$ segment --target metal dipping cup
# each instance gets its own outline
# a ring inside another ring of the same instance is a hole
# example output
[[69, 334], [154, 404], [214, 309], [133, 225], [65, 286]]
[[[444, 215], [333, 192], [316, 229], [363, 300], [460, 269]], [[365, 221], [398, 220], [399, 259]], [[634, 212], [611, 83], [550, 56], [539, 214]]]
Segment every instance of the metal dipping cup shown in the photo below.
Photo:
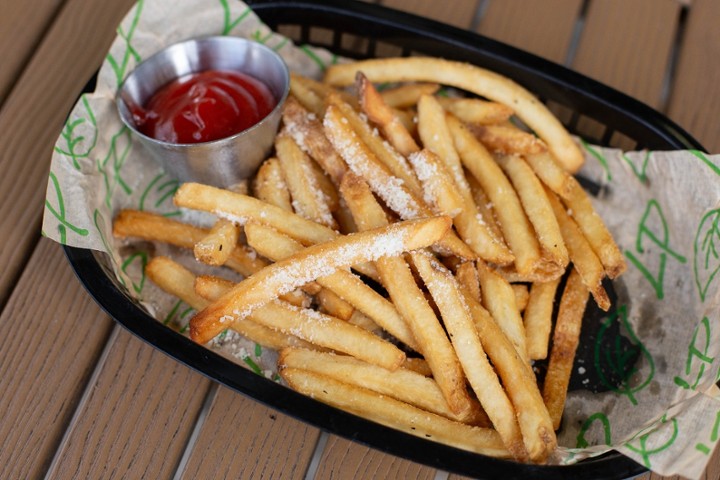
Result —
[[[121, 120], [167, 172], [174, 174], [180, 181], [192, 181], [226, 188], [252, 176], [271, 150], [281, 117], [283, 105], [289, 91], [289, 72], [284, 62], [276, 52], [259, 43], [240, 38], [219, 36], [192, 39], [171, 45], [143, 61], [126, 79], [117, 92], [116, 101]], [[142, 107], [159, 88], [180, 77], [205, 70], [226, 70], [242, 72], [261, 80], [269, 87], [277, 102], [276, 107], [263, 119], [252, 127], [226, 138], [202, 143], [176, 144], [156, 140], [141, 133], [136, 128], [127, 101]]]

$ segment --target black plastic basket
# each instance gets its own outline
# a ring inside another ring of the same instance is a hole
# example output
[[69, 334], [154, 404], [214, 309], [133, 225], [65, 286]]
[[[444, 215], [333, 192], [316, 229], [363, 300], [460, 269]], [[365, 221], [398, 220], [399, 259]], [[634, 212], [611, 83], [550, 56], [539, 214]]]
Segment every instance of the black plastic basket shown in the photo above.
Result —
[[[469, 62], [508, 76], [529, 89], [550, 106], [570, 131], [596, 144], [638, 149], [646, 148], [656, 150], [703, 149], [699, 143], [666, 117], [649, 107], [625, 95], [577, 73], [522, 51], [472, 33], [426, 19], [366, 3], [347, 1], [328, 2], [319, 0], [293, 1], [248, 1], [248, 3], [266, 24], [299, 43], [325, 47], [339, 55], [357, 58], [388, 56], [428, 55]], [[115, 320], [142, 339], [179, 361], [232, 389], [327, 431], [411, 460], [472, 477], [485, 478], [619, 479], [631, 477], [645, 471], [642, 466], [617, 453], [613, 452], [569, 466], [547, 466], [527, 465], [483, 456], [415, 437], [374, 423], [320, 403], [253, 373], [166, 327], [154, 319], [130, 296], [114, 277], [108, 255], [65, 246], [66, 255], [86, 289]]]

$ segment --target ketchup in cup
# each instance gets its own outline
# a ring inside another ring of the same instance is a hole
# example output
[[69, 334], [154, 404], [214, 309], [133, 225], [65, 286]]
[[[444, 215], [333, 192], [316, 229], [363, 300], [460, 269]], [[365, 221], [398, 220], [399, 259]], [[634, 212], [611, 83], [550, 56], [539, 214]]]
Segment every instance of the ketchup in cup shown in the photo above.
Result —
[[143, 107], [134, 106], [132, 115], [138, 131], [149, 137], [168, 143], [181, 144], [202, 143], [228, 137], [247, 129], [258, 123], [270, 113], [276, 105], [276, 101], [268, 86], [261, 81], [249, 75], [234, 71], [209, 70], [183, 76], [167, 84], [154, 93]]

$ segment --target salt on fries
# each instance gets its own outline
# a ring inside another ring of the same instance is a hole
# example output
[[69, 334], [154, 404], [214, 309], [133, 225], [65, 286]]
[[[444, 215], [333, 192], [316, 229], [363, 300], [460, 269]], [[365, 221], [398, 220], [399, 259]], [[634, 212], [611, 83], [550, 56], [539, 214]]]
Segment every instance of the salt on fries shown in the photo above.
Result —
[[[625, 271], [623, 255], [572, 173], [582, 165], [581, 151], [555, 117], [530, 93], [506, 77], [466, 64], [431, 58], [414, 57], [347, 63], [328, 68], [324, 83], [294, 74], [273, 156], [265, 160], [252, 180], [250, 193], [191, 183], [182, 184], [174, 198], [176, 206], [208, 212], [218, 217], [211, 228], [202, 228], [146, 212], [123, 210], [114, 221], [114, 234], [121, 238], [140, 238], [190, 249], [201, 263], [237, 271], [244, 277], [237, 281], [193, 273], [167, 257], [155, 257], [146, 266], [147, 277], [163, 290], [185, 301], [197, 311], [190, 323], [190, 338], [205, 344], [227, 328], [279, 352], [278, 371], [288, 386], [323, 402], [405, 432], [483, 454], [543, 464], [555, 449], [585, 305], [590, 295], [603, 310], [611, 306], [602, 282]], [[530, 362], [549, 358], [545, 381], [538, 384]], [[466, 91], [470, 98], [440, 95], [443, 85]], [[372, 82], [390, 82], [381, 92]], [[518, 129], [516, 118], [533, 132]]]

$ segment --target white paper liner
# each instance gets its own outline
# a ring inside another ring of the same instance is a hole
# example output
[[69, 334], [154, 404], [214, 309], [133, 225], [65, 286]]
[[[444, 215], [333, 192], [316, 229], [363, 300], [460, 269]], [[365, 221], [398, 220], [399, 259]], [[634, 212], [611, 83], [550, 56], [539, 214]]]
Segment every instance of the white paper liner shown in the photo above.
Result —
[[[567, 464], [614, 448], [662, 475], [680, 474], [692, 479], [700, 477], [719, 438], [720, 406], [715, 385], [720, 371], [720, 308], [720, 157], [693, 152], [629, 152], [585, 146], [586, 164], [580, 174], [600, 186], [600, 194], [592, 201], [625, 254], [630, 268], [615, 284], [620, 314], [605, 318], [602, 327], [619, 321], [623, 337], [632, 344], [638, 362], [629, 366], [638, 369], [618, 387], [605, 393], [571, 392], [568, 396], [558, 450], [553, 461]], [[181, 2], [158, 0], [137, 3], [118, 28], [118, 35], [100, 69], [96, 91], [80, 97], [54, 147], [42, 234], [63, 244], [111, 253], [118, 276], [131, 293], [141, 299], [150, 313], [173, 328], [183, 330], [193, 312], [187, 306], [163, 294], [142, 276], [142, 268], [152, 253], [168, 253], [201, 274], [189, 253], [163, 246], [115, 241], [110, 233], [113, 216], [122, 208], [148, 210], [209, 226], [212, 216], [175, 209], [171, 198], [179, 183], [155, 165], [118, 119], [113, 96], [120, 81], [142, 60], [166, 45], [195, 36], [226, 34], [255, 39], [279, 51], [292, 71], [318, 78], [324, 66], [339, 60], [332, 54], [305, 46], [296, 47], [283, 36], [273, 33], [241, 2], [197, 0]], [[230, 332], [211, 342], [209, 347], [266, 377], [277, 379], [274, 352], [262, 349]], [[598, 362], [610, 362], [620, 369], [623, 359], [601, 351]]]

